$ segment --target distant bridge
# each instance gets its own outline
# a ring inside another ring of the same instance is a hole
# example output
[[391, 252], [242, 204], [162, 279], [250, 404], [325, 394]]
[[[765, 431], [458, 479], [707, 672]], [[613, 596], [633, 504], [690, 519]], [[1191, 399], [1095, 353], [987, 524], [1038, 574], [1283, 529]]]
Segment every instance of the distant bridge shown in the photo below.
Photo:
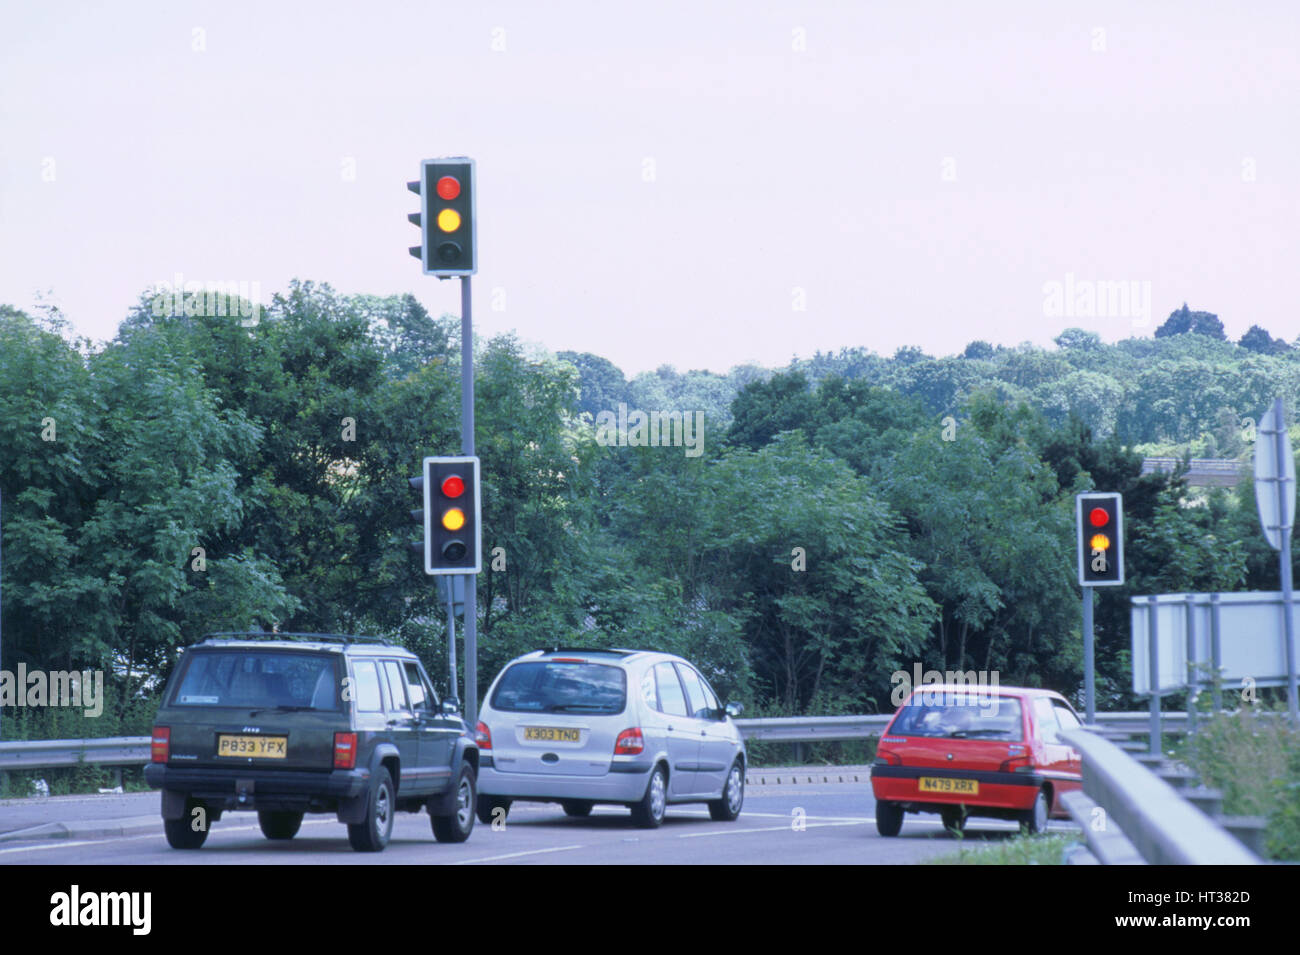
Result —
[[[1193, 459], [1189, 463], [1189, 469], [1186, 475], [1187, 485], [1205, 487], [1233, 487], [1241, 481], [1243, 467], [1250, 468], [1235, 459]], [[1142, 474], [1149, 474], [1157, 472], [1171, 472], [1181, 463], [1181, 459], [1172, 457], [1147, 457], [1143, 459]]]

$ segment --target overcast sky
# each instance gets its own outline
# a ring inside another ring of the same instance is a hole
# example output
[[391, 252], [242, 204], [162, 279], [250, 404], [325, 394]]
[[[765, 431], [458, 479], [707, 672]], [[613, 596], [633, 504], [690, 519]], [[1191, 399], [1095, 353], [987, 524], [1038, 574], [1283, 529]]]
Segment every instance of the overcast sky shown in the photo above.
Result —
[[[842, 346], [958, 353], [969, 340], [1046, 343], [1070, 324], [1096, 330], [1106, 341], [1147, 334], [1182, 302], [1217, 313], [1234, 339], [1256, 322], [1289, 341], [1300, 335], [1294, 288], [1300, 249], [1300, 8], [1296, 3], [761, 3], [661, 2], [299, 3], [5, 3], [0, 31], [0, 301], [27, 308], [47, 289], [81, 334], [107, 339], [144, 288], [175, 279], [258, 282], [264, 301], [295, 277], [327, 282], [342, 292], [413, 293], [433, 312], [458, 312], [458, 284], [423, 276], [406, 249], [420, 238], [405, 217], [419, 202], [405, 187], [425, 157], [466, 154], [477, 159], [480, 270], [474, 281], [476, 329], [487, 335], [510, 329], [550, 349], [594, 351], [633, 373], [665, 364], [722, 371], [746, 361], [770, 366]], [[1131, 282], [1151, 291], [1148, 316], [1138, 296], [1116, 316], [1060, 316], [1049, 303], [1051, 282], [1077, 296], [1088, 283]]]

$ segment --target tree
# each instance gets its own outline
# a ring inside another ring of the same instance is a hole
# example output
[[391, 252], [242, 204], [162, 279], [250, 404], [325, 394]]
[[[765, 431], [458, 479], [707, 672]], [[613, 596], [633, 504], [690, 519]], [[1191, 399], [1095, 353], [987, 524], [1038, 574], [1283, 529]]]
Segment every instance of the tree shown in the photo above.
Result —
[[934, 611], [917, 580], [918, 564], [894, 544], [901, 532], [894, 514], [845, 463], [809, 447], [800, 434], [783, 435], [757, 452], [737, 449], [709, 468], [706, 481], [712, 508], [702, 554], [717, 599], [709, 604], [740, 616], [751, 652], [755, 676], [787, 712], [804, 712], [832, 698], [851, 707], [887, 708], [892, 674], [917, 657]]
[[1154, 337], [1159, 338], [1182, 334], [1196, 334], [1220, 340], [1227, 340], [1221, 321], [1212, 313], [1201, 311], [1190, 311], [1185, 302], [1181, 309], [1173, 311], [1166, 321], [1155, 330]]
[[1290, 346], [1282, 339], [1273, 339], [1267, 331], [1257, 324], [1251, 326], [1238, 342], [1240, 347], [1259, 354], [1280, 354], [1286, 352]]
[[556, 354], [557, 358], [573, 365], [578, 374], [578, 385], [579, 395], [576, 411], [594, 416], [605, 410], [616, 410], [619, 404], [628, 402], [628, 384], [622, 372], [609, 360], [587, 352], [561, 351]]

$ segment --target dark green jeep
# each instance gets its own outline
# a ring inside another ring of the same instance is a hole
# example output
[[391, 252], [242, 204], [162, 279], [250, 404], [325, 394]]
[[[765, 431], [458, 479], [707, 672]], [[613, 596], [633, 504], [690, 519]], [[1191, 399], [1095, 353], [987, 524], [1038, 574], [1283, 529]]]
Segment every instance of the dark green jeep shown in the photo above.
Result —
[[152, 760], [144, 774], [151, 787], [162, 790], [162, 813], [168, 844], [177, 849], [199, 849], [213, 824], [228, 810], [255, 810], [267, 839], [289, 840], [298, 832], [305, 812], [333, 813], [348, 826], [349, 842], [357, 851], [380, 851], [388, 844], [396, 811], [428, 811], [434, 836], [442, 842], [463, 842], [473, 829], [479, 752], [454, 700], [440, 703], [418, 658], [408, 650], [375, 638], [314, 634], [219, 633], [186, 650], [167, 685], [152, 735]]

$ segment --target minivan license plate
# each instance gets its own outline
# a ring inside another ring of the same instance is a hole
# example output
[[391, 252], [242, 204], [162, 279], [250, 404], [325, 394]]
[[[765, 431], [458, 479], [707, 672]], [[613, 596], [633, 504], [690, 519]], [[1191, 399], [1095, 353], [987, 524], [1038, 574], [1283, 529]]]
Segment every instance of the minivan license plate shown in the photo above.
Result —
[[526, 727], [524, 737], [526, 741], [567, 742], [580, 742], [580, 730], [550, 727]]

